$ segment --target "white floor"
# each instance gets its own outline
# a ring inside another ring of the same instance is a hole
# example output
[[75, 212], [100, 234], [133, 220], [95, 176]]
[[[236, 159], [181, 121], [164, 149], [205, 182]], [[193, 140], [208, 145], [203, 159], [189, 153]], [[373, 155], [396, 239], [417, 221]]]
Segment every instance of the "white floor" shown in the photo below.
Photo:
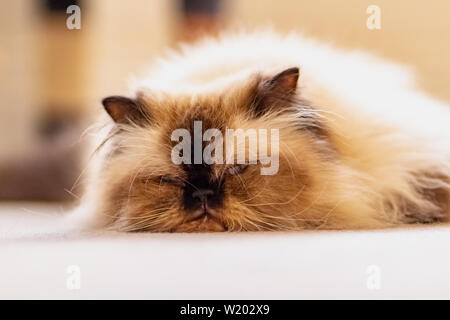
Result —
[[231, 299], [376, 298], [450, 298], [450, 226], [418, 227], [407, 229], [367, 231], [280, 233], [206, 234], [173, 234], [59, 233], [52, 230], [53, 221], [58, 218], [58, 208], [33, 204], [2, 204], [0, 208], [0, 298], [73, 298], [198, 299]]

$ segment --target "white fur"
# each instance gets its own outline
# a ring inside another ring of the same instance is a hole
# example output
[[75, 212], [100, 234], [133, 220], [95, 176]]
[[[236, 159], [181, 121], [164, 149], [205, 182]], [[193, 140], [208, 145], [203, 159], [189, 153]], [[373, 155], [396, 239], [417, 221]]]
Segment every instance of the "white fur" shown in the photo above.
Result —
[[237, 74], [247, 74], [263, 70], [269, 74], [289, 67], [298, 66], [301, 70], [299, 85], [303, 89], [316, 85], [352, 105], [357, 105], [359, 110], [370, 113], [384, 121], [389, 121], [413, 131], [437, 136], [441, 143], [447, 140], [446, 149], [450, 151], [450, 139], [442, 139], [450, 136], [450, 108], [419, 91], [415, 84], [414, 76], [409, 68], [384, 61], [365, 52], [341, 50], [294, 33], [284, 37], [269, 31], [248, 34], [244, 33], [230, 36], [226, 35], [217, 40], [213, 39], [206, 39], [194, 46], [181, 46], [181, 52], [171, 52], [166, 59], [159, 60], [159, 64], [148, 72], [149, 77], [135, 82], [131, 86], [171, 92], [177, 91], [189, 93], [208, 90], [208, 86], [215, 87], [212, 82], [234, 80]]
[[[364, 182], [363, 188], [368, 190], [368, 207], [382, 210], [374, 204], [388, 199], [390, 194], [399, 194], [425, 208], [429, 205], [416, 197], [409, 183], [420, 183], [429, 188], [439, 183], [447, 189], [450, 173], [450, 108], [417, 89], [411, 70], [385, 61], [363, 52], [342, 50], [296, 34], [282, 36], [266, 31], [248, 34], [226, 35], [217, 40], [209, 38], [194, 46], [182, 46], [181, 52], [172, 52], [149, 71], [149, 78], [133, 82], [133, 90], [146, 90], [154, 93], [163, 92], [174, 94], [205, 92], [245, 77], [255, 72], [274, 74], [290, 67], [300, 67], [299, 89], [302, 96], [310, 101], [323, 112], [333, 130], [343, 156], [343, 163]], [[445, 176], [443, 181], [417, 181], [410, 173], [423, 170]], [[94, 186], [87, 194], [85, 204], [92, 210], [98, 195]], [[348, 206], [354, 209], [358, 206]]]

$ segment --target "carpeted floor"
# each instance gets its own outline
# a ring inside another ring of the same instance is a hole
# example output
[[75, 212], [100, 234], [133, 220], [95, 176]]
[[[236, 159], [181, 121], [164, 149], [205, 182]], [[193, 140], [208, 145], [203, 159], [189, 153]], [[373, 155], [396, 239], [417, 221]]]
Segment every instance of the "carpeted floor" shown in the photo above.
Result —
[[450, 298], [450, 226], [415, 227], [408, 229], [365, 231], [331, 231], [292, 233], [192, 234], [149, 234], [141, 233], [125, 234], [108, 232], [84, 233], [55, 231], [61, 209], [53, 206], [33, 204], [2, 204], [0, 208], [0, 298], [65, 298], [186, 299], [268, 299], [337, 298]]

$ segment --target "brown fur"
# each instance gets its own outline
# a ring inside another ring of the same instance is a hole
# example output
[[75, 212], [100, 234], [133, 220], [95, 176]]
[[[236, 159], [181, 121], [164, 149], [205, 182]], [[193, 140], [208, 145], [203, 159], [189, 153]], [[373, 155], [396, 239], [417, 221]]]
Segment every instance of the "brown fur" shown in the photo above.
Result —
[[[116, 230], [166, 232], [285, 230], [318, 229], [376, 228], [408, 223], [444, 221], [447, 216], [448, 169], [442, 160], [420, 146], [427, 145], [398, 132], [395, 126], [376, 121], [367, 113], [360, 111], [320, 88], [300, 88], [292, 68], [286, 70], [290, 77], [280, 85], [280, 75], [284, 76], [283, 69], [271, 74], [263, 70], [222, 82], [202, 91], [192, 92], [141, 89], [129, 107], [126, 100], [109, 100], [126, 105], [104, 105], [116, 122], [104, 136], [95, 164], [91, 166], [92, 176], [85, 202], [100, 220], [99, 224]], [[210, 178], [223, 183], [223, 204], [199, 219], [191, 220], [183, 205], [183, 188], [187, 182], [186, 169], [171, 162], [171, 151], [175, 143], [169, 138], [174, 129], [183, 128], [192, 130], [194, 120], [202, 120], [204, 130], [210, 128], [279, 129], [279, 172], [274, 175], [260, 175], [260, 164], [251, 164], [243, 173], [229, 174], [230, 165], [210, 165]], [[127, 119], [128, 109], [137, 104], [146, 121], [139, 121], [135, 111]], [[413, 151], [419, 153], [422, 158], [411, 155]]]

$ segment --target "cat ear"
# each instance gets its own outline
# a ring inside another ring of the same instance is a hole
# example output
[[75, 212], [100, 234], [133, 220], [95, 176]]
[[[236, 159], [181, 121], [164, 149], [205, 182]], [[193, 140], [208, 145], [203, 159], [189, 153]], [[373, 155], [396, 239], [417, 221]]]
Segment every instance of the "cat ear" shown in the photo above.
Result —
[[132, 123], [141, 124], [146, 121], [147, 121], [148, 117], [143, 108], [142, 103], [136, 100], [121, 96], [110, 96], [102, 100], [102, 103], [106, 111], [109, 115], [116, 123], [123, 124], [128, 124]]
[[285, 70], [268, 79], [261, 79], [257, 91], [256, 97], [253, 108], [256, 116], [260, 116], [270, 110], [280, 110], [292, 104], [295, 100], [295, 95], [299, 74], [299, 68], [294, 67]]
[[294, 67], [285, 70], [279, 73], [272, 78], [266, 85], [269, 89], [277, 93], [282, 94], [287, 94], [291, 93], [296, 90], [299, 76], [299, 67]]

